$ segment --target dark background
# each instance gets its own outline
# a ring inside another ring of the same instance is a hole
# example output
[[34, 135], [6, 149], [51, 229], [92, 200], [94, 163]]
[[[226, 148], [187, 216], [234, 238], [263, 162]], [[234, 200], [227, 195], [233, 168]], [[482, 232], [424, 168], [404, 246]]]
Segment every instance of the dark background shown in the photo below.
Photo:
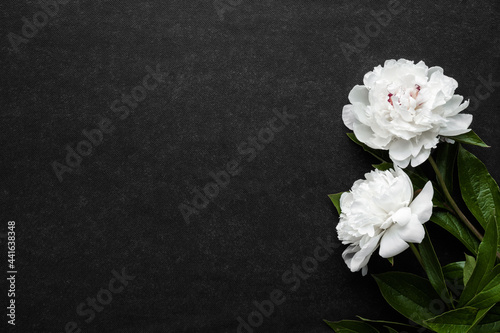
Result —
[[[266, 300], [273, 289], [283, 289], [286, 300], [255, 332], [330, 332], [322, 320], [354, 319], [355, 315], [378, 319], [401, 319], [384, 301], [371, 277], [349, 272], [343, 261], [340, 247], [292, 292], [281, 276], [314, 252], [319, 238], [336, 237], [337, 214], [326, 195], [349, 189], [376, 162], [346, 137], [340, 113], [352, 86], [362, 83], [363, 75], [387, 59], [405, 58], [444, 68], [445, 73], [460, 82], [456, 93], [471, 97], [480, 83], [479, 76], [499, 81], [500, 9], [499, 1], [401, 1], [404, 10], [347, 61], [340, 48], [341, 43], [354, 44], [355, 28], [363, 29], [373, 19], [369, 12], [385, 10], [388, 2], [348, 1], [234, 0], [232, 8], [219, 17], [212, 1], [87, 1], [71, 0], [15, 53], [7, 36], [10, 32], [21, 35], [22, 17], [30, 18], [42, 8], [36, 1], [3, 1], [0, 6], [1, 18], [2, 83], [0, 196], [2, 203], [0, 232], [7, 232], [7, 221], [16, 220], [17, 248], [17, 332], [63, 332], [67, 322], [74, 321], [83, 332], [236, 332], [237, 316], [246, 319], [256, 309], [252, 302]], [[186, 223], [177, 206], [192, 201], [192, 190], [210, 183], [209, 172], [223, 170], [229, 161], [239, 156], [238, 146], [259, 132], [274, 116], [273, 107], [297, 116], [250, 162], [241, 162], [242, 170], [214, 200]], [[470, 149], [480, 157], [495, 178], [500, 179], [499, 159], [500, 87], [474, 109], [472, 128], [490, 145], [490, 149]], [[58, 180], [51, 166], [54, 161], [64, 162], [67, 144], [73, 147], [84, 138], [82, 130], [96, 128], [101, 117], [109, 117], [116, 129], [82, 161], [79, 169]], [[148, 65], [168, 73], [168, 80], [152, 91], [126, 119], [120, 120], [109, 108], [111, 103], [142, 82]], [[76, 312], [76, 306], [108, 286], [113, 271], [124, 269], [136, 277], [88, 324]], [[438, 229], [430, 225], [442, 263], [462, 259], [462, 247]], [[409, 250], [396, 258], [396, 269], [422, 273]], [[2, 238], [2, 309], [7, 305], [5, 283], [6, 246]], [[388, 263], [375, 255], [370, 263], [370, 273], [391, 270]], [[8, 320], [2, 310], [2, 326]]]

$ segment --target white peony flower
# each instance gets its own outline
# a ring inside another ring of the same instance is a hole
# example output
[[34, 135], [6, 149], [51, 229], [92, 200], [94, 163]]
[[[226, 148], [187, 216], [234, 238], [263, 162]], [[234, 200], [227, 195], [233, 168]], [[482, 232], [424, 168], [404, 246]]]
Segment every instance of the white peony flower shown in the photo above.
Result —
[[349, 246], [341, 255], [352, 272], [361, 270], [364, 276], [367, 272], [367, 264], [374, 251], [380, 246], [379, 255], [387, 259], [394, 256], [409, 248], [408, 242], [419, 243], [423, 240], [425, 233], [423, 223], [428, 221], [432, 213], [433, 186], [428, 181], [417, 197], [413, 200], [413, 189], [412, 182], [403, 170], [397, 167], [386, 171], [375, 170], [365, 174], [365, 179], [356, 180], [349, 192], [343, 193], [340, 199], [341, 214], [337, 228], [338, 238], [344, 244]]
[[403, 168], [407, 167], [410, 161], [412, 166], [416, 166], [426, 161], [430, 154], [432, 148], [436, 147], [440, 136], [454, 136], [466, 133], [472, 121], [472, 115], [459, 113], [468, 106], [469, 101], [462, 103], [464, 97], [453, 94], [458, 85], [454, 79], [444, 75], [441, 67], [428, 68], [422, 60], [417, 64], [401, 58], [400, 60], [387, 60], [383, 66], [378, 66], [364, 76], [364, 85], [356, 85], [351, 91], [348, 98], [351, 104], [344, 105], [342, 117], [346, 126], [351, 129], [359, 140], [374, 149], [389, 150], [389, 154], [394, 164]]

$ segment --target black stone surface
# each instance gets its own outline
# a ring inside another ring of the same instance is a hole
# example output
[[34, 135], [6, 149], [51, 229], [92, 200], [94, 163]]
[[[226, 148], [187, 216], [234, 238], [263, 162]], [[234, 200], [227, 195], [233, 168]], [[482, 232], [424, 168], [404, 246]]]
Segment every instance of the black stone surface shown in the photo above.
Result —
[[[16, 332], [177, 332], [237, 332], [239, 316], [247, 322], [249, 314], [277, 288], [285, 299], [253, 332], [331, 332], [322, 320], [354, 319], [356, 315], [375, 319], [404, 320], [385, 303], [371, 277], [349, 271], [342, 260], [340, 247], [306, 277], [294, 292], [287, 272], [313, 254], [319, 239], [335, 239], [338, 217], [326, 194], [347, 190], [376, 162], [346, 137], [340, 113], [352, 86], [362, 83], [362, 75], [387, 59], [405, 58], [444, 68], [446, 74], [460, 82], [457, 93], [472, 97], [481, 84], [479, 77], [499, 82], [500, 8], [497, 1], [404, 1], [386, 26], [372, 25], [369, 40], [347, 59], [341, 49], [342, 42], [355, 46], [356, 29], [364, 30], [375, 19], [370, 12], [386, 10], [389, 2], [351, 1], [244, 0], [168, 1], [92, 1], [68, 0], [57, 9], [49, 6], [46, 25], [39, 2], [5, 0], [0, 6], [2, 80], [0, 215], [0, 232], [5, 233], [9, 219], [17, 222]], [[500, 83], [468, 113], [474, 114], [473, 129], [491, 146], [488, 150], [471, 148], [484, 162], [494, 177], [500, 180], [499, 159]], [[239, 171], [207, 206], [185, 221], [178, 206], [192, 202], [196, 192], [212, 181], [209, 173], [226, 169], [229, 162], [239, 158]], [[67, 145], [73, 149], [103, 119], [108, 119], [113, 132], [104, 134], [102, 139], [72, 172], [63, 173], [61, 182], [55, 175], [53, 162], [65, 163]], [[126, 116], [126, 109], [114, 113], [109, 106], [143, 83], [147, 66], [165, 73], [158, 85]], [[284, 110], [295, 117], [259, 151], [239, 153], [276, 115]], [[448, 235], [430, 226], [443, 261], [460, 260], [463, 249]], [[78, 305], [99, 294], [107, 304], [92, 316], [77, 314]], [[108, 293], [114, 270], [135, 276], [120, 292]], [[397, 256], [395, 269], [421, 272], [410, 252]], [[6, 309], [6, 238], [2, 237], [2, 309]], [[374, 257], [370, 264], [370, 273], [392, 269], [384, 259]], [[40, 21], [36, 32], [25, 29], [30, 38], [23, 37], [23, 17], [32, 22], [34, 14]], [[10, 41], [14, 34], [26, 39]], [[2, 311], [2, 326], [8, 320]]]

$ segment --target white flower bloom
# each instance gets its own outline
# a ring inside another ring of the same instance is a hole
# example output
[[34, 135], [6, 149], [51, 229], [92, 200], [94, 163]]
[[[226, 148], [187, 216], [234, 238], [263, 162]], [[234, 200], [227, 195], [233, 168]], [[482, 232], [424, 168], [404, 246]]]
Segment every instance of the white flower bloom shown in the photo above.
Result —
[[469, 101], [462, 103], [464, 97], [453, 94], [458, 85], [454, 79], [443, 74], [443, 69], [439, 67], [428, 68], [422, 60], [417, 64], [401, 58], [400, 60], [387, 60], [383, 66], [378, 66], [364, 76], [364, 85], [356, 85], [351, 91], [348, 98], [351, 104], [344, 106], [342, 115], [345, 125], [352, 130], [358, 139], [370, 147], [376, 149], [388, 150], [393, 163], [403, 168], [407, 167], [410, 161], [412, 166], [416, 166], [426, 161], [430, 154], [432, 148], [436, 147], [440, 136], [454, 136], [466, 133], [472, 121], [472, 115], [459, 113], [468, 106]]
[[415, 199], [413, 199], [413, 188], [411, 180], [402, 169], [397, 167], [386, 171], [375, 170], [365, 174], [365, 179], [356, 180], [349, 192], [343, 193], [340, 199], [341, 214], [337, 228], [338, 238], [344, 244], [349, 246], [343, 253], [342, 257], [352, 272], [361, 270], [364, 276], [367, 272], [367, 264], [374, 251], [380, 246], [379, 255], [387, 259], [394, 256], [409, 248], [408, 242], [419, 243], [423, 240], [425, 233], [423, 223], [428, 221], [432, 213], [433, 186], [429, 180]]

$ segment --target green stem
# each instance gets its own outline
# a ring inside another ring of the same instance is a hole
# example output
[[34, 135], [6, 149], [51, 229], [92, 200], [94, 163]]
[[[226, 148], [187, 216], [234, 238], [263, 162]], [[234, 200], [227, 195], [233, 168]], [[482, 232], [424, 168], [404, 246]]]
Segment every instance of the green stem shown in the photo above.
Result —
[[435, 172], [439, 183], [447, 199], [459, 217], [465, 224], [475, 235], [482, 242], [483, 236], [473, 225], [467, 218], [460, 209], [454, 200], [451, 196], [444, 181], [441, 173], [437, 165], [432, 156], [429, 156], [429, 161]]
[[[435, 172], [438, 180], [445, 195], [451, 205], [459, 217], [465, 224], [475, 235], [481, 242], [483, 240], [483, 236], [473, 225], [461, 211], [456, 203], [451, 196], [448, 190], [441, 173], [438, 168], [436, 163], [432, 157], [433, 156], [429, 156], [429, 161]], [[496, 255], [499, 260], [500, 258], [500, 253], [497, 251]]]
[[420, 254], [417, 248], [414, 243], [409, 243], [409, 245], [412, 251], [420, 264], [424, 270], [425, 272], [425, 267], [424, 267], [422, 259]]

